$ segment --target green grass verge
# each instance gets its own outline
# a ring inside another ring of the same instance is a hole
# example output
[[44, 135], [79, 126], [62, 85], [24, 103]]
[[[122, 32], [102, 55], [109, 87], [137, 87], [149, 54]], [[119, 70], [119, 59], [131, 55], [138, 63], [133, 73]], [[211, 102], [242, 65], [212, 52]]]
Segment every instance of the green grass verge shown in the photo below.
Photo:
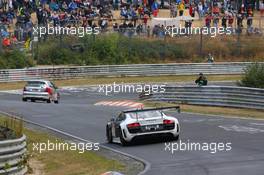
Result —
[[[107, 159], [99, 155], [95, 152], [91, 151], [87, 151], [83, 153], [79, 153], [78, 151], [45, 151], [41, 153], [39, 151], [33, 150], [33, 143], [47, 143], [48, 140], [53, 143], [65, 143], [65, 141], [57, 137], [44, 132], [36, 131], [28, 128], [24, 128], [23, 132], [27, 137], [28, 152], [30, 156], [29, 161], [30, 168], [31, 174], [35, 174], [42, 173], [46, 175], [98, 175], [108, 171], [121, 171], [121, 172], [125, 170], [125, 166], [121, 163], [115, 160]], [[8, 117], [0, 116], [0, 124], [2, 124], [9, 119]]]
[[245, 109], [237, 108], [218, 107], [210, 106], [206, 106], [179, 104], [175, 104], [163, 102], [143, 102], [146, 107], [163, 107], [168, 106], [179, 105], [181, 109], [182, 112], [187, 112], [203, 114], [220, 115], [225, 116], [246, 118], [259, 119], [264, 119], [264, 114], [263, 116], [264, 110]]
[[[188, 75], [184, 76], [155, 76], [145, 77], [147, 76], [137, 77], [90, 77], [79, 79], [58, 80], [54, 81], [56, 85], [60, 87], [63, 86], [74, 86], [83, 85], [104, 84], [109, 84], [114, 82], [119, 83], [138, 83], [159, 82], [181, 82], [194, 81], [197, 77], [197, 75]], [[237, 81], [241, 79], [241, 75], [207, 75], [208, 81]], [[21, 89], [25, 86], [25, 82], [13, 82], [11, 83], [0, 83], [0, 90], [8, 90]]]

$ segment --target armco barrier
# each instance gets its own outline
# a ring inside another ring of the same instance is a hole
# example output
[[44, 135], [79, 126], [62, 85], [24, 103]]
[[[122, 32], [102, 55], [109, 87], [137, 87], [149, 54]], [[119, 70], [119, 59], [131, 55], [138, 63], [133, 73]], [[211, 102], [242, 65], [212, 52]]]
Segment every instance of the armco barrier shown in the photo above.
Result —
[[21, 138], [8, 140], [0, 141], [0, 174], [13, 175], [22, 175], [26, 173], [27, 171], [27, 166], [25, 166], [23, 165], [26, 153], [26, 137], [24, 134]]
[[249, 62], [229, 62], [227, 63], [186, 63], [164, 64], [143, 64], [121, 65], [111, 65], [89, 66], [83, 66], [61, 67], [38, 68], [18, 69], [12, 69], [0, 70], [0, 82], [25, 81], [31, 79], [39, 79], [43, 78], [52, 79], [59, 79], [80, 78], [88, 76], [144, 76], [167, 75], [193, 75], [202, 72], [205, 74], [239, 74], [243, 73], [243, 69], [248, 65], [253, 64]]
[[256, 109], [260, 109], [264, 110], [264, 89], [252, 88], [241, 87], [225, 86], [200, 86], [202, 87], [196, 86], [167, 86], [164, 93], [152, 93], [151, 95], [147, 95], [141, 94], [140, 98], [147, 100], [160, 101], [173, 102], [183, 104], [202, 105], [215, 106], [230, 107], [247, 108]]

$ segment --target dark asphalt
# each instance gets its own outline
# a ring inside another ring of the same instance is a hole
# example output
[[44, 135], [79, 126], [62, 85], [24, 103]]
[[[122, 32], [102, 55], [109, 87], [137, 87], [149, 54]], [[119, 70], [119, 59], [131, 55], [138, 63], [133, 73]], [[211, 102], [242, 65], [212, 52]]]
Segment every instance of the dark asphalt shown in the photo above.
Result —
[[213, 117], [190, 114], [179, 114], [171, 112], [172, 115], [178, 118], [181, 126], [181, 133], [180, 138], [181, 142], [190, 143], [226, 143], [230, 142], [232, 149], [229, 151], [220, 151], [216, 153], [210, 153], [210, 151], [182, 151], [178, 150], [173, 153], [165, 149], [165, 142], [160, 142], [146, 141], [127, 147], [123, 147], [118, 144], [107, 144], [105, 138], [105, 125], [108, 120], [124, 108], [119, 107], [101, 106], [94, 106], [94, 103], [104, 100], [125, 99], [135, 99], [138, 97], [134, 94], [119, 94], [112, 96], [106, 96], [88, 89], [63, 90], [61, 102], [59, 105], [42, 103], [22, 102], [20, 95], [12, 94], [0, 93], [0, 111], [16, 113], [24, 116], [26, 119], [55, 128], [85, 139], [100, 143], [118, 150], [127, 153], [137, 156], [151, 163], [151, 169], [146, 173], [149, 175], [236, 175], [264, 175], [264, 120], [249, 120], [234, 118]]

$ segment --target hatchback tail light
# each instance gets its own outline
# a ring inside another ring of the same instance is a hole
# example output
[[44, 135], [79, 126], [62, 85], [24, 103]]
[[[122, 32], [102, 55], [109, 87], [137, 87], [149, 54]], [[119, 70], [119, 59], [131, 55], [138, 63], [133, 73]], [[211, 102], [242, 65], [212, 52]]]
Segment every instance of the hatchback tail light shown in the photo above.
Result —
[[49, 92], [47, 93], [52, 94], [52, 89], [49, 87], [48, 86], [45, 90], [45, 92]]

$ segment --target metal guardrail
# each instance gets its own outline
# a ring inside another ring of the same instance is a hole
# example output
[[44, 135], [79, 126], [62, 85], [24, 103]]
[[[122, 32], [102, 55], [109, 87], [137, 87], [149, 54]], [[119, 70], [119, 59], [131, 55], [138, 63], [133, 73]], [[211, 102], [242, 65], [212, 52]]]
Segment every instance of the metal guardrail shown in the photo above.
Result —
[[141, 94], [140, 98], [142, 99], [154, 101], [160, 101], [173, 102], [182, 104], [201, 105], [215, 106], [230, 107], [247, 108], [256, 109], [264, 109], [264, 89], [252, 88], [241, 87], [225, 86], [200, 86], [202, 87], [196, 86], [167, 86], [164, 93], [153, 93], [150, 95]]
[[26, 148], [26, 136], [24, 135], [20, 138], [16, 139], [12, 139], [8, 140], [0, 141], [0, 174], [13, 175], [22, 175], [26, 173], [27, 171], [27, 166], [23, 165], [27, 149]]
[[202, 72], [205, 74], [239, 74], [243, 73], [243, 69], [247, 66], [253, 63], [249, 62], [230, 62], [226, 63], [225, 62], [221, 63], [184, 63], [162, 64], [142, 64], [120, 65], [110, 65], [88, 66], [57, 67], [41, 68], [15, 69], [0, 70], [0, 82], [26, 81], [30, 79], [39, 79], [43, 78], [52, 79], [59, 79], [80, 78], [90, 76], [144, 76], [167, 75], [193, 75]]

